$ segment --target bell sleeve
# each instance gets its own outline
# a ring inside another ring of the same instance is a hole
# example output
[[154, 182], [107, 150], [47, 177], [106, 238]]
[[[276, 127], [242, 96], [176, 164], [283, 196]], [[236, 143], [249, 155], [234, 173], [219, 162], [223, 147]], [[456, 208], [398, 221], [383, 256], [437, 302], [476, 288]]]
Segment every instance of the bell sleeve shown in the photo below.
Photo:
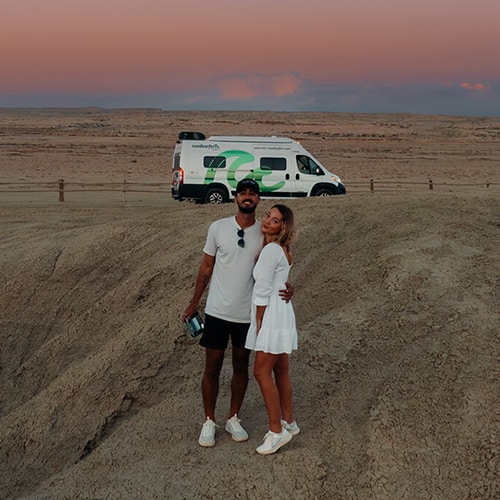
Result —
[[255, 281], [254, 288], [254, 304], [257, 306], [267, 306], [273, 289], [274, 274], [278, 264], [281, 250], [278, 244], [268, 244], [262, 250], [254, 269], [254, 277]]

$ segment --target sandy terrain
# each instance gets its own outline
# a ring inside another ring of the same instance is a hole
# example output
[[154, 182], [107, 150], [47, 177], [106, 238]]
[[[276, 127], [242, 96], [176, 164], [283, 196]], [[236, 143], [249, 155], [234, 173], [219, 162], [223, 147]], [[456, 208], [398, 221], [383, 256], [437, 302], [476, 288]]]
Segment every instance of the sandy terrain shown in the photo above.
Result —
[[[199, 384], [203, 367], [204, 350], [186, 337], [178, 319], [190, 298], [208, 224], [214, 219], [234, 213], [234, 205], [210, 206], [175, 202], [166, 194], [130, 194], [125, 203], [117, 193], [68, 193], [64, 203], [58, 203], [56, 193], [14, 193], [10, 183], [0, 186], [0, 275], [3, 283], [0, 316], [0, 497], [44, 499], [80, 498], [257, 499], [419, 499], [498, 498], [499, 321], [500, 119], [421, 116], [275, 113], [170, 113], [152, 110], [119, 111], [87, 110], [0, 110], [0, 183], [52, 182], [61, 177], [70, 182], [166, 182], [168, 186], [173, 143], [180, 130], [199, 130], [206, 134], [287, 135], [298, 139], [345, 182], [349, 194], [340, 197], [291, 200], [299, 228], [291, 277], [299, 332], [299, 350], [291, 358], [296, 417], [303, 432], [275, 455], [263, 457], [254, 452], [267, 429], [265, 409], [256, 383], [252, 380], [240, 417], [251, 437], [247, 443], [233, 443], [223, 426], [228, 406], [229, 363], [224, 367], [219, 400], [217, 446], [205, 450], [196, 443], [203, 419]], [[400, 182], [392, 190], [367, 191], [370, 178]], [[431, 192], [425, 183], [431, 178], [436, 185]], [[263, 200], [259, 213], [271, 204]]]

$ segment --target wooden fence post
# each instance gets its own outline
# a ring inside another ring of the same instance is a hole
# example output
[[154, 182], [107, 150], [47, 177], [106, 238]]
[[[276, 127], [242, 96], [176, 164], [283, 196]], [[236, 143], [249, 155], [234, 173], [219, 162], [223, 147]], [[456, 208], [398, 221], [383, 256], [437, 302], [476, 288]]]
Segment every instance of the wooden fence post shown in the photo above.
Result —
[[58, 198], [59, 202], [64, 202], [64, 179], [59, 179], [58, 181], [59, 189], [59, 193]]
[[370, 179], [370, 191], [373, 192], [374, 192], [374, 180], [372, 179]]

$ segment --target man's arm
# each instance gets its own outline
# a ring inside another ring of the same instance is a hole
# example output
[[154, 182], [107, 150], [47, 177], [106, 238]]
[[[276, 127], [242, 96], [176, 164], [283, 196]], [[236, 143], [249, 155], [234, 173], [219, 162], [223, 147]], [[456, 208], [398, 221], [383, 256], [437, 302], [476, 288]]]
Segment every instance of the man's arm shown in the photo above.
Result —
[[192, 317], [198, 309], [199, 302], [211, 278], [215, 262], [215, 257], [204, 253], [203, 259], [199, 269], [195, 285], [194, 293], [192, 298], [182, 317], [182, 321], [184, 321], [186, 317]]
[[279, 294], [282, 300], [286, 301], [288, 303], [291, 299], [293, 295], [293, 288], [289, 282], [287, 281], [285, 285], [286, 289], [279, 290]]

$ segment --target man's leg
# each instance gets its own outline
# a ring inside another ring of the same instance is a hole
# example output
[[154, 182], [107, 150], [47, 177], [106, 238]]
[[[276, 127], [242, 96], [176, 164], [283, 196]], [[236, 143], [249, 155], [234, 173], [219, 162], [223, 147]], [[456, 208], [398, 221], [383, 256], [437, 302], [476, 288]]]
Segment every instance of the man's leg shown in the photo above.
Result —
[[231, 401], [228, 419], [239, 413], [240, 409], [242, 405], [248, 384], [249, 379], [248, 370], [250, 350], [239, 347], [232, 346], [232, 363], [233, 373], [231, 383]]
[[206, 348], [206, 354], [205, 369], [202, 380], [202, 392], [205, 415], [215, 423], [215, 410], [219, 387], [219, 378], [223, 363], [225, 351], [222, 349], [216, 349]]

